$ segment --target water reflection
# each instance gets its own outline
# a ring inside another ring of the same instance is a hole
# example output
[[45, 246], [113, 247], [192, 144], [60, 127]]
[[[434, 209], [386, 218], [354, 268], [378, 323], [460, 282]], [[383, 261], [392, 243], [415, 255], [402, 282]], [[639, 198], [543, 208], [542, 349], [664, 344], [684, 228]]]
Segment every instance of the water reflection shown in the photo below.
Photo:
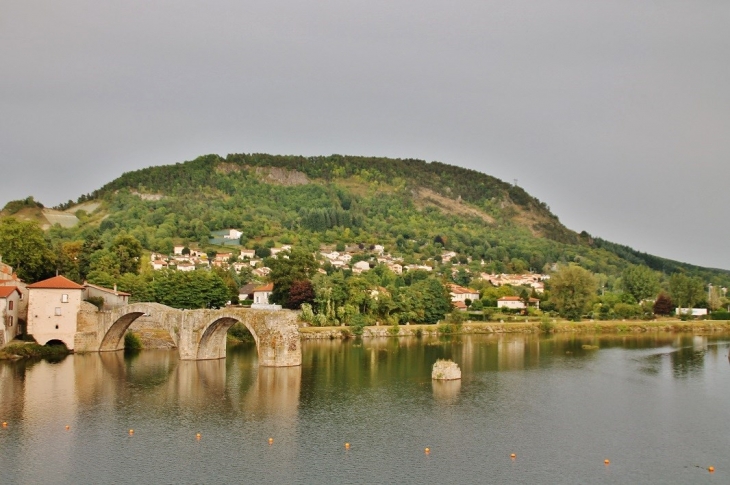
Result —
[[456, 380], [446, 381], [436, 380], [432, 380], [433, 394], [434, 400], [439, 403], [442, 404], [452, 405], [457, 403], [461, 386], [461, 379]]

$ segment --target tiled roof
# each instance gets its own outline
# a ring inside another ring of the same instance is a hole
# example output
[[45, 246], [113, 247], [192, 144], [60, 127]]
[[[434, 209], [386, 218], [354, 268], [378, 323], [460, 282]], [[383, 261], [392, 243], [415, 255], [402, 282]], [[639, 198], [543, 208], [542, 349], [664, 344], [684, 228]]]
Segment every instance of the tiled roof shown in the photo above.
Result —
[[27, 286], [27, 288], [32, 289], [74, 289], [83, 290], [84, 287], [62, 276], [57, 276], [38, 282], [37, 282]]
[[270, 283], [253, 289], [254, 292], [268, 292], [273, 291], [273, 283]]
[[463, 287], [455, 284], [449, 284], [451, 292], [455, 293], [456, 294], [477, 294], [480, 293], [476, 290], [475, 290], [468, 288]]
[[131, 294], [129, 293], [124, 292], [95, 285], [88, 283], [84, 283], [84, 286], [94, 288], [98, 290], [123, 296], [131, 296]]
[[0, 286], [0, 298], [7, 298], [15, 291], [17, 291], [19, 295], [20, 294], [21, 294], [20, 290], [17, 287], [13, 286]]

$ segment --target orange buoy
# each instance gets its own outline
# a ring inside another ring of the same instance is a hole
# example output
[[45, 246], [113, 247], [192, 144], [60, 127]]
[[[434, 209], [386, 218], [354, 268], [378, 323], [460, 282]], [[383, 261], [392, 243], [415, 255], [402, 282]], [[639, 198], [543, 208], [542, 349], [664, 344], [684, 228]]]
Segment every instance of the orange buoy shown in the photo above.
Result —
[[610, 460], [609, 459], [605, 459], [604, 462], [605, 465], [609, 465], [610, 464]]
[[134, 434], [134, 430], [133, 429], [129, 429], [129, 435], [133, 435]]
[[196, 439], [200, 440], [201, 438], [201, 433], [196, 433]]
[[351, 443], [347, 442], [345, 444], [345, 449], [348, 450], [349, 450], [351, 445], [349, 444]]
[[430, 449], [431, 448], [427, 447], [424, 449], [424, 453], [426, 454], [430, 454]]
[[2, 422], [2, 427], [5, 428], [8, 426], [7, 422]]
[[712, 473], [715, 471], [715, 470], [713, 466], [709, 466], [708, 469], [709, 472]]
[[268, 440], [269, 445], [273, 444], [274, 441], [273, 438], [270, 437]]
[[69, 424], [68, 426], [67, 424], [65, 427], [66, 430], [69, 430], [70, 428]]
[[516, 458], [516, 454], [514, 453], [513, 452], [510, 456], [510, 458], [514, 459]]

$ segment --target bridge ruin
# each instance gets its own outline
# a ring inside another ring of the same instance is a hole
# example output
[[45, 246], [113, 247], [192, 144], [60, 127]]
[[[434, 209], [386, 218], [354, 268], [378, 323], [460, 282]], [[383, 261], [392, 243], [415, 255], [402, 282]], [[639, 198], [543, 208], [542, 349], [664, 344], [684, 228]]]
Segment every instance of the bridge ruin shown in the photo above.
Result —
[[242, 308], [180, 310], [156, 303], [135, 303], [106, 311], [95, 311], [86, 307], [78, 313], [77, 331], [74, 336], [73, 348], [75, 352], [97, 352], [118, 351], [124, 349], [124, 336], [131, 324], [141, 317], [150, 322], [157, 328], [168, 331], [178, 350], [181, 360], [203, 360], [222, 359], [226, 357], [226, 335], [231, 326], [239, 321], [249, 329], [256, 343], [260, 366], [271, 367], [300, 366], [302, 361], [301, 346], [296, 312], [281, 310], [265, 310]]

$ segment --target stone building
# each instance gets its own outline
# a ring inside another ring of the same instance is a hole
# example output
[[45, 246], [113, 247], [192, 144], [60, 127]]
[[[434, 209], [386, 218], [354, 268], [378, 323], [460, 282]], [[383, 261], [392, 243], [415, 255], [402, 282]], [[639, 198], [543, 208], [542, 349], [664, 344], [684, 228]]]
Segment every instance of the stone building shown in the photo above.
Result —
[[0, 347], [4, 346], [20, 334], [19, 311], [19, 305], [22, 294], [18, 288], [14, 286], [0, 286]]
[[33, 336], [39, 344], [44, 345], [50, 341], [55, 340], [62, 341], [71, 351], [74, 346], [74, 337], [77, 330], [77, 315], [80, 309], [84, 291], [84, 287], [62, 276], [58, 276], [29, 285], [27, 333]]

